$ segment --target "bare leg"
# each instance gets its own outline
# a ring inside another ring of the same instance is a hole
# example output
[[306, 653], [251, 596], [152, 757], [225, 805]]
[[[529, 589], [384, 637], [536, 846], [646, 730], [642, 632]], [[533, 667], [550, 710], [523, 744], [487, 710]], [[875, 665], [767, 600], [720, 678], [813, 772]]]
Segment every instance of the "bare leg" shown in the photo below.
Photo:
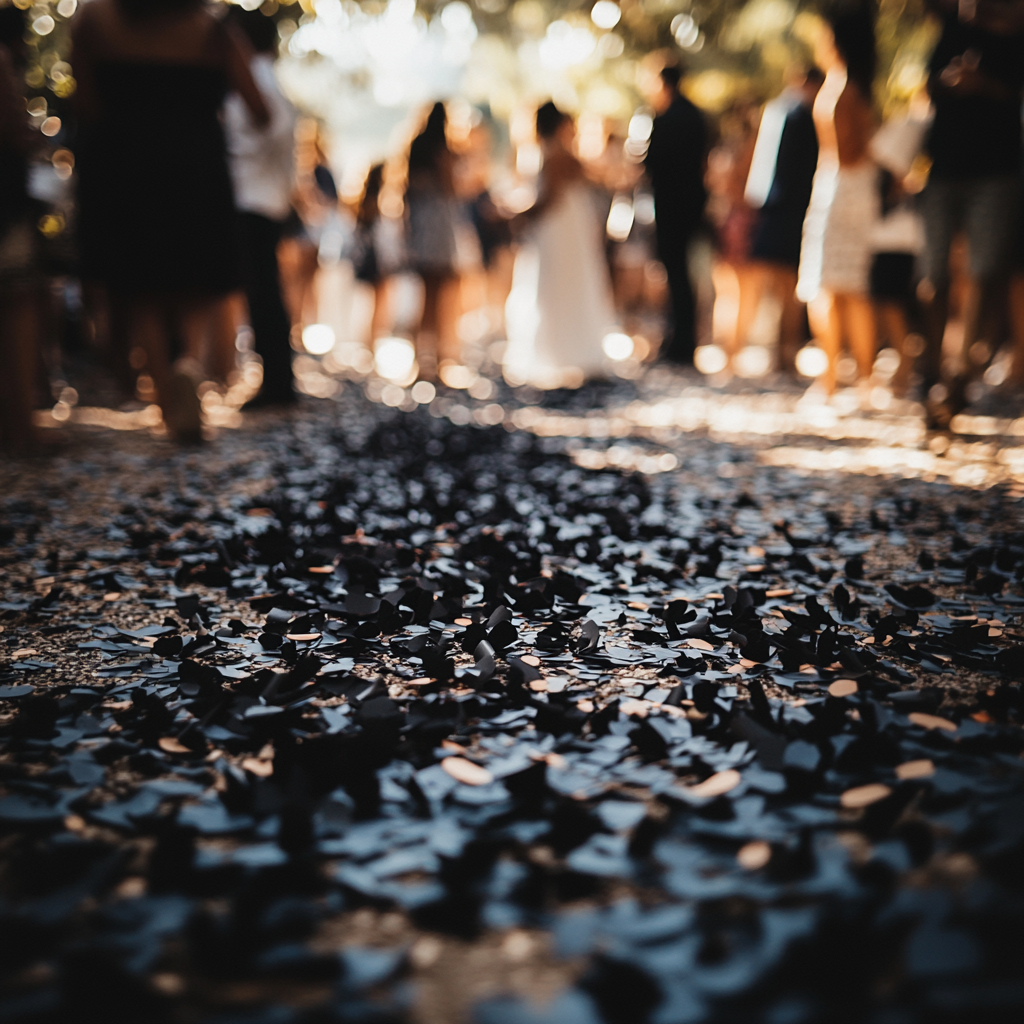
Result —
[[870, 377], [876, 352], [876, 326], [873, 306], [868, 296], [859, 294], [843, 295], [843, 311], [851, 349], [857, 364], [859, 380], [866, 380]]
[[431, 380], [435, 379], [438, 360], [438, 309], [441, 287], [443, 279], [435, 275], [423, 275], [424, 288], [423, 307], [420, 326], [416, 340], [416, 349], [421, 375], [424, 379]]
[[826, 392], [830, 394], [835, 390], [836, 380], [836, 367], [841, 349], [842, 331], [836, 297], [830, 292], [823, 290], [807, 305], [811, 327], [817, 342], [828, 358], [828, 367], [819, 379]]
[[926, 344], [922, 366], [925, 392], [942, 379], [942, 348], [949, 308], [949, 283], [943, 284], [934, 290], [927, 282], [923, 282], [919, 290], [923, 316]]
[[899, 397], [903, 397], [907, 390], [914, 367], [914, 358], [907, 350], [907, 341], [908, 329], [904, 310], [900, 304], [892, 302], [882, 302], [878, 304], [877, 314], [882, 330], [888, 342], [900, 355], [900, 363], [891, 383], [893, 393]]
[[803, 326], [803, 305], [796, 297], [797, 274], [795, 270], [779, 265], [771, 266], [771, 275], [770, 286], [772, 294], [778, 298], [781, 304], [781, 311], [777, 359], [778, 370], [788, 373], [795, 372], [795, 357], [801, 346]]
[[460, 303], [460, 278], [456, 276], [448, 276], [442, 280], [438, 294], [437, 347], [439, 361], [453, 360], [457, 362], [461, 360], [461, 347], [457, 334], [457, 322]]
[[372, 349], [373, 341], [386, 332], [390, 326], [390, 280], [384, 277], [374, 285], [374, 307], [370, 325], [368, 347]]
[[208, 377], [226, 384], [235, 368], [236, 360], [235, 342], [239, 325], [245, 320], [243, 313], [245, 300], [243, 294], [235, 292], [216, 302], [212, 311], [210, 335], [204, 365]]
[[756, 265], [743, 265], [735, 268], [738, 292], [737, 309], [735, 328], [727, 343], [727, 350], [731, 363], [748, 342], [750, 330], [756, 317], [764, 290], [766, 277], [764, 269]]

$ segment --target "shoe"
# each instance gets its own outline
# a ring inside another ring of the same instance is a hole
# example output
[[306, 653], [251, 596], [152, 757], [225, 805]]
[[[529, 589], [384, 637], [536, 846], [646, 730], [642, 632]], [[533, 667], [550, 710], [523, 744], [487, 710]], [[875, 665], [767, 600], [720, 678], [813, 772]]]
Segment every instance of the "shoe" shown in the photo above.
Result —
[[282, 408], [294, 406], [298, 400], [297, 395], [293, 392], [279, 394], [259, 392], [252, 398], [242, 405], [240, 409], [241, 412], [252, 412], [267, 409]]

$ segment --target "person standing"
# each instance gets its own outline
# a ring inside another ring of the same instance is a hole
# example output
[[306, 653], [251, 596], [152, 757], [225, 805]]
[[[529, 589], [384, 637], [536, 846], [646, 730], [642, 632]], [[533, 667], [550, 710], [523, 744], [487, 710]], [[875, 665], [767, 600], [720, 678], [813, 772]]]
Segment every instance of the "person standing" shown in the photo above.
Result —
[[669, 64], [661, 69], [659, 88], [652, 100], [656, 113], [645, 163], [654, 194], [656, 235], [658, 255], [666, 270], [671, 301], [671, 326], [662, 351], [666, 360], [686, 366], [692, 365], [696, 341], [696, 304], [688, 264], [690, 241], [702, 223], [707, 195], [704, 181], [708, 143], [707, 127], [702, 112], [679, 91], [681, 73], [678, 66]]
[[99, 281], [127, 308], [133, 342], [144, 350], [168, 432], [181, 441], [201, 440], [201, 419], [195, 372], [186, 363], [173, 361], [172, 345], [180, 340], [187, 355], [197, 360], [215, 330], [219, 305], [237, 286], [236, 214], [220, 112], [229, 88], [239, 92], [257, 124], [266, 124], [270, 116], [249, 69], [248, 43], [198, 0], [93, 0], [79, 8], [73, 32], [77, 109], [82, 126], [79, 150], [79, 233], [83, 276]]
[[454, 322], [455, 287], [458, 279], [456, 205], [454, 179], [454, 157], [447, 143], [447, 116], [444, 102], [437, 101], [431, 109], [424, 127], [411, 144], [408, 160], [408, 176], [405, 196], [407, 257], [411, 269], [421, 277], [424, 287], [423, 310], [416, 345], [417, 357], [423, 379], [434, 379], [439, 364], [455, 355]]
[[927, 147], [933, 165], [922, 198], [925, 239], [921, 296], [925, 319], [926, 349], [922, 367], [926, 393], [942, 378], [942, 347], [949, 307], [949, 251], [956, 231], [966, 230], [969, 254], [969, 286], [965, 302], [961, 370], [941, 392], [930, 394], [929, 418], [934, 426], [943, 426], [965, 403], [963, 393], [966, 383], [984, 367], [994, 351], [1002, 306], [1000, 300], [1013, 249], [1021, 160], [1021, 99], [1024, 82], [1024, 34], [1018, 20], [988, 22], [989, 9], [1000, 5], [932, 0], [931, 7], [941, 20], [942, 31], [930, 61], [929, 89], [935, 113]]
[[762, 295], [766, 290], [778, 299], [782, 308], [777, 362], [782, 372], [794, 372], [796, 353], [803, 338], [803, 308], [796, 296], [797, 273], [800, 257], [802, 229], [818, 158], [818, 144], [811, 110], [824, 78], [819, 70], [814, 67], [799, 72], [780, 95], [765, 105], [745, 194], [749, 204], [760, 211], [751, 246], [751, 259], [755, 267], [755, 285], [746, 308], [741, 304], [737, 334], [741, 345], [745, 340]]
[[836, 369], [843, 341], [847, 341], [857, 365], [858, 379], [867, 380], [872, 370], [876, 344], [874, 313], [869, 294], [869, 277], [873, 254], [871, 234], [881, 208], [877, 169], [868, 152], [875, 127], [872, 101], [876, 56], [873, 18], [868, 8], [856, 2], [837, 5], [828, 16], [828, 29], [820, 41], [818, 61], [827, 74], [812, 108], [819, 146], [819, 158], [803, 228], [797, 291], [798, 298], [807, 302], [812, 330], [829, 359], [821, 381], [829, 394], [836, 385]]
[[615, 329], [612, 288], [603, 246], [603, 226], [582, 167], [573, 153], [575, 130], [572, 120], [551, 101], [537, 109], [536, 131], [544, 157], [537, 202], [521, 216], [524, 238], [515, 259], [512, 286], [506, 305], [507, 347], [504, 362], [511, 378], [545, 387], [578, 386], [586, 379], [602, 375], [607, 364], [603, 348], [604, 338]]
[[240, 94], [232, 93], [225, 103], [225, 126], [238, 215], [242, 274], [255, 348], [263, 363], [263, 381], [259, 392], [243, 406], [245, 410], [295, 403], [290, 343], [291, 321], [283, 301], [277, 251], [291, 206], [294, 172], [296, 109], [284, 96], [277, 81], [274, 67], [278, 34], [275, 22], [256, 10], [248, 11], [236, 6], [231, 8], [228, 17], [249, 40], [254, 52], [249, 68], [270, 112], [269, 124], [258, 126]]

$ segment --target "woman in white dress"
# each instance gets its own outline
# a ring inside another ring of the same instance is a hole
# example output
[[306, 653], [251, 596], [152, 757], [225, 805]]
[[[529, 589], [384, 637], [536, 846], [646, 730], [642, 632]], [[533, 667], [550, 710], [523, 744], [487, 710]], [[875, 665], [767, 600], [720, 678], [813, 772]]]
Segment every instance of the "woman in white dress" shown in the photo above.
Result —
[[533, 383], [544, 387], [577, 386], [586, 378], [602, 374], [606, 366], [602, 340], [614, 329], [615, 317], [611, 299], [611, 283], [603, 248], [603, 225], [581, 166], [571, 151], [575, 131], [571, 120], [550, 101], [537, 111], [536, 126], [544, 160], [537, 203], [522, 217], [528, 226], [514, 265], [512, 288], [506, 306], [508, 345], [504, 362], [508, 380]]
[[830, 26], [816, 56], [827, 75], [814, 103], [813, 114], [819, 142], [819, 161], [804, 225], [797, 296], [807, 304], [812, 331], [830, 361], [821, 382], [830, 394], [836, 384], [836, 367], [844, 338], [848, 343], [862, 380], [871, 374], [875, 352], [875, 323], [869, 291], [873, 227], [880, 214], [878, 170], [867, 152], [875, 128], [872, 107], [872, 85], [876, 60], [873, 22], [865, 7], [845, 5], [829, 18]]

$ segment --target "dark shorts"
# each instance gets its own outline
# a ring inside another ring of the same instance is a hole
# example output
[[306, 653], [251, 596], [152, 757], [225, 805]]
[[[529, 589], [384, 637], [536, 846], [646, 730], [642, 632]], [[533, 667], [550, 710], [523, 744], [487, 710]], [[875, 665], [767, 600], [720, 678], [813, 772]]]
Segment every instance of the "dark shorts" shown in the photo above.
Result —
[[914, 294], [916, 257], [912, 254], [900, 252], [884, 252], [875, 254], [870, 271], [870, 296], [877, 300], [887, 302], [906, 303], [913, 299]]

